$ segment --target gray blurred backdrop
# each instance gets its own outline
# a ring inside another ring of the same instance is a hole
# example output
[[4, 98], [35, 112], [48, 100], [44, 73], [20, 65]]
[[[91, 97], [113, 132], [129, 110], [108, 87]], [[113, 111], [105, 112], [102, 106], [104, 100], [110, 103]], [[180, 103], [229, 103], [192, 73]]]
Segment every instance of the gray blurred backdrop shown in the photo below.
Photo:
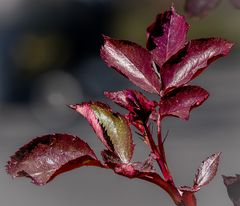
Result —
[[[171, 6], [172, 1], [148, 0], [134, 1], [92, 0], [0, 0], [0, 206], [121, 206], [125, 205], [144, 206], [173, 206], [170, 198], [159, 188], [146, 182], [138, 180], [130, 180], [113, 174], [113, 172], [96, 168], [81, 168], [59, 176], [54, 181], [43, 187], [37, 187], [24, 178], [13, 180], [5, 172], [4, 167], [10, 156], [21, 146], [34, 137], [55, 132], [66, 132], [77, 135], [88, 142], [98, 153], [103, 148], [85, 120], [80, 116], [67, 108], [66, 104], [77, 103], [90, 100], [100, 100], [110, 103], [103, 96], [103, 91], [108, 90], [112, 91], [134, 86], [120, 75], [105, 66], [99, 56], [99, 49], [102, 43], [101, 33], [117, 38], [134, 41], [142, 45], [145, 45], [145, 28], [153, 21], [156, 14], [163, 11]], [[166, 144], [167, 160], [178, 185], [191, 185], [195, 172], [201, 161], [214, 152], [222, 151], [222, 158], [218, 174], [211, 184], [197, 193], [199, 206], [225, 206], [232, 205], [227, 195], [225, 187], [222, 182], [221, 174], [232, 175], [240, 172], [240, 107], [240, 76], [239, 47], [237, 44], [229, 56], [218, 61], [210, 66], [195, 82], [208, 90], [211, 95], [208, 101], [201, 107], [193, 111], [189, 122], [185, 122], [172, 118], [168, 119], [164, 125], [164, 132], [171, 129]], [[203, 18], [187, 19], [191, 25], [188, 39], [213, 36], [225, 38], [238, 43], [240, 38], [240, 11], [234, 8], [227, 2], [222, 1], [220, 6]], [[136, 149], [136, 160], [146, 159], [146, 147], [139, 139], [135, 137]], [[183, 6], [183, 0], [174, 1], [178, 12], [184, 15]]]

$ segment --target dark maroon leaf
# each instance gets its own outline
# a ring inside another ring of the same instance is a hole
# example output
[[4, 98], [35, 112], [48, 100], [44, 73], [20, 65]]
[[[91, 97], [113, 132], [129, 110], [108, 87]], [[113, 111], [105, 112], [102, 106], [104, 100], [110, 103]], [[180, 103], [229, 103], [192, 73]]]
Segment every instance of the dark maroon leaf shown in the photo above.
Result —
[[139, 87], [149, 92], [154, 93], [160, 93], [161, 86], [159, 78], [152, 67], [152, 58], [150, 52], [138, 45], [129, 41], [119, 40], [112, 39], [108, 37], [104, 37], [105, 41], [104, 45], [101, 49], [101, 56], [108, 66], [112, 67], [125, 76], [131, 81]]
[[207, 99], [209, 95], [208, 92], [200, 87], [196, 86], [184, 86], [172, 91], [163, 97], [160, 103], [160, 106], [161, 118], [163, 118], [167, 116], [174, 116], [187, 120], [189, 119], [190, 111], [194, 108], [199, 106]]
[[98, 160], [91, 148], [83, 141], [77, 137], [65, 134], [55, 134], [51, 135], [48, 135], [37, 138], [21, 148], [15, 154], [8, 163], [7, 168], [7, 172], [15, 178], [16, 177], [26, 176], [31, 178], [35, 184], [39, 185], [43, 185], [47, 183], [59, 174], [82, 166], [98, 166], [102, 167], [101, 163]]
[[147, 44], [147, 48], [152, 51], [151, 52], [154, 60], [158, 65], [160, 68], [161, 66], [181, 49], [185, 46], [187, 33], [189, 26], [186, 22], [184, 17], [179, 15], [174, 10], [173, 6], [171, 10], [157, 16], [156, 19], [154, 23], [148, 27], [147, 32], [148, 39]]
[[233, 5], [234, 6], [239, 9], [240, 9], [240, 0], [230, 0]]
[[209, 157], [204, 161], [203, 161], [201, 165], [197, 171], [196, 175], [195, 176], [194, 184], [193, 188], [196, 189], [196, 190], [201, 188], [201, 187], [206, 185], [213, 179], [217, 172], [220, 159], [220, 154], [222, 153], [217, 153], [215, 154], [214, 154]]
[[191, 16], [201, 16], [207, 13], [209, 10], [213, 9], [218, 5], [221, 0], [186, 0], [185, 7], [186, 12]]
[[139, 120], [143, 120], [141, 121], [146, 122], [151, 114], [155, 109], [155, 108], [157, 105], [157, 103], [149, 100], [141, 93], [136, 91], [130, 90], [122, 90], [124, 91], [112, 92], [104, 92], [105, 96], [109, 98], [119, 105], [128, 110], [133, 116], [134, 121]]
[[233, 44], [223, 39], [210, 38], [208, 39], [202, 39], [194, 40], [189, 43], [184, 50], [183, 50], [166, 64], [161, 70], [161, 72], [165, 93], [173, 89], [181, 86], [187, 83], [197, 76], [212, 62], [219, 58], [228, 54]]
[[122, 162], [127, 163], [131, 160], [133, 152], [133, 144], [131, 132], [128, 122], [125, 117], [117, 113], [113, 113], [107, 105], [98, 102], [96, 103], [86, 103], [74, 105], [71, 105], [71, 107], [81, 114], [87, 119], [97, 135], [106, 147], [113, 152], [115, 152], [121, 160]]
[[240, 175], [235, 175], [237, 176], [223, 176], [224, 183], [227, 188], [227, 190], [228, 194], [234, 205], [235, 206], [240, 206]]

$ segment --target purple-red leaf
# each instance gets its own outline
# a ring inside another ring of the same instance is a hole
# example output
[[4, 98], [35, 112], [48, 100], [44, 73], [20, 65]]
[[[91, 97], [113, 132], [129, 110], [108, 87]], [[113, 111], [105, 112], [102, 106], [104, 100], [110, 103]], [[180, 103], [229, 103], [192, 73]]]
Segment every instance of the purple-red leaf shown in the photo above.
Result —
[[212, 155], [205, 160], [203, 161], [196, 174], [195, 177], [193, 188], [196, 189], [196, 190], [201, 188], [201, 187], [206, 185], [213, 179], [217, 172], [220, 159], [220, 153], [217, 153]]
[[185, 7], [186, 12], [191, 16], [201, 16], [207, 13], [209, 10], [213, 9], [218, 5], [221, 0], [186, 0]]
[[154, 93], [160, 93], [161, 85], [160, 81], [157, 75], [152, 67], [152, 57], [150, 53], [145, 49], [138, 45], [134, 43], [129, 41], [119, 40], [112, 39], [108, 37], [104, 37], [105, 41], [104, 45], [101, 49], [101, 56], [108, 66], [112, 67], [125, 76], [131, 81], [139, 87], [149, 92]]
[[36, 138], [26, 145], [19, 149], [11, 159], [8, 163], [7, 167], [7, 171], [11, 176], [16, 177], [26, 176], [31, 178], [35, 184], [39, 185], [43, 185], [47, 183], [59, 174], [82, 166], [98, 166], [102, 167], [101, 163], [100, 163], [92, 150], [89, 145], [77, 137], [71, 135], [63, 134], [55, 134], [51, 135], [48, 135]]
[[240, 9], [240, 0], [230, 0], [233, 5], [234, 6], [239, 9]]
[[147, 32], [148, 39], [147, 44], [147, 48], [152, 51], [151, 52], [153, 56], [154, 61], [158, 64], [159, 67], [163, 67], [161, 66], [174, 55], [185, 46], [187, 33], [189, 28], [189, 26], [185, 20], [186, 19], [182, 16], [178, 15], [173, 7], [172, 8], [171, 10], [157, 16], [155, 22], [151, 25], [148, 27]]
[[240, 175], [235, 175], [237, 176], [223, 176], [224, 183], [227, 188], [227, 190], [229, 197], [232, 201], [234, 205], [235, 206], [240, 206]]
[[133, 144], [131, 131], [128, 122], [125, 117], [117, 113], [113, 113], [107, 105], [98, 102], [96, 103], [86, 103], [74, 105], [71, 105], [71, 107], [81, 114], [87, 119], [97, 135], [106, 147], [113, 152], [115, 152], [121, 160], [122, 162], [127, 163], [131, 160], [133, 152]]
[[181, 86], [187, 83], [197, 76], [212, 62], [219, 58], [228, 54], [233, 44], [225, 40], [216, 38], [209, 38], [207, 39], [203, 39], [193, 40], [179, 53], [174, 57], [176, 58], [171, 59], [165, 64], [161, 70], [161, 72], [165, 93], [173, 89]]
[[166, 95], [162, 98], [160, 104], [160, 108], [161, 118], [163, 118], [167, 116], [175, 116], [185, 120], [189, 120], [190, 111], [194, 108], [199, 106], [207, 99], [209, 95], [208, 92], [200, 87], [196, 86], [184, 86], [172, 91]]
[[134, 120], [141, 120], [145, 123], [148, 119], [150, 115], [155, 109], [155, 108], [157, 105], [158, 104], [154, 102], [149, 100], [141, 93], [136, 91], [130, 90], [122, 90], [124, 91], [112, 92], [106, 92], [104, 93], [106, 97], [110, 98], [112, 100], [117, 104], [128, 110], [133, 116]]

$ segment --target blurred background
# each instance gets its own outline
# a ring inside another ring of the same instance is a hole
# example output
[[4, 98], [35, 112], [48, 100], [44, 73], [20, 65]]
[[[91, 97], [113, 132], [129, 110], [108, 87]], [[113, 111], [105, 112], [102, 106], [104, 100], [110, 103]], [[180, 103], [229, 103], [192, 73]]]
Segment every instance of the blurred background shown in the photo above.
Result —
[[[173, 1], [147, 0], [136, 1], [92, 0], [0, 0], [0, 177], [0, 192], [1, 206], [89, 206], [100, 205], [173, 206], [171, 200], [162, 190], [151, 184], [137, 180], [131, 180], [115, 175], [110, 171], [92, 168], [82, 168], [62, 175], [44, 187], [38, 187], [29, 183], [27, 179], [18, 179], [14, 181], [4, 172], [4, 167], [9, 158], [19, 147], [28, 142], [31, 138], [54, 132], [65, 132], [77, 135], [86, 141], [99, 152], [102, 148], [99, 142], [85, 120], [65, 106], [69, 104], [92, 100], [99, 100], [109, 103], [103, 96], [103, 91], [108, 90], [112, 91], [135, 87], [112, 69], [107, 68], [99, 56], [99, 50], [102, 43], [102, 34], [121, 39], [127, 39], [145, 45], [145, 29], [154, 19], [156, 14], [170, 8], [173, 2], [178, 12], [183, 14], [184, 0], [178, 0]], [[218, 175], [212, 183], [197, 194], [199, 201], [198, 205], [224, 206], [231, 205], [221, 178], [221, 174], [232, 175], [240, 172], [239, 148], [240, 144], [240, 91], [240, 78], [239, 45], [236, 45], [229, 56], [220, 60], [213, 64], [209, 68], [195, 83], [201, 85], [209, 91], [211, 95], [207, 103], [193, 112], [189, 122], [184, 122], [172, 118], [166, 121], [164, 125], [165, 133], [169, 128], [170, 132], [166, 144], [166, 149], [169, 165], [178, 185], [191, 185], [195, 172], [201, 161], [211, 154], [219, 151], [223, 152], [222, 159]], [[191, 26], [188, 39], [214, 36], [225, 38], [239, 44], [240, 36], [240, 11], [232, 7], [228, 1], [223, 1], [217, 8], [201, 18], [187, 18]], [[140, 140], [136, 138], [136, 160], [145, 159], [147, 155], [146, 148]]]

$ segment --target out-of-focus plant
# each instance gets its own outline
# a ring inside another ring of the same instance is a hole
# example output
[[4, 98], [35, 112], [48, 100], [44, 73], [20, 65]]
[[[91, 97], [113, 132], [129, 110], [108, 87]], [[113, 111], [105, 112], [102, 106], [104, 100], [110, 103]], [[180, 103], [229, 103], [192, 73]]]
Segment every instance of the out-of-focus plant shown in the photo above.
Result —
[[240, 206], [240, 175], [237, 174], [236, 176], [223, 176], [224, 183], [227, 189], [227, 190], [229, 197], [232, 201], [234, 205], [235, 206]]
[[[198, 169], [192, 186], [177, 186], [167, 164], [167, 160], [164, 148], [164, 139], [162, 133], [162, 123], [168, 116], [174, 116], [181, 119], [188, 120], [192, 109], [201, 105], [209, 96], [208, 92], [199, 86], [193, 86], [188, 83], [206, 69], [208, 65], [217, 59], [228, 54], [233, 44], [220, 38], [209, 38], [187, 41], [187, 34], [189, 27], [184, 17], [177, 14], [174, 8], [157, 16], [155, 21], [147, 28], [147, 44], [146, 49], [133, 42], [113, 39], [104, 35], [104, 44], [101, 49], [101, 56], [108, 66], [113, 68], [126, 77], [133, 83], [145, 91], [156, 94], [157, 101], [147, 99], [143, 94], [138, 91], [128, 89], [114, 92], [105, 92], [105, 96], [127, 110], [127, 114], [116, 113], [106, 104], [99, 102], [87, 102], [79, 104], [70, 105], [70, 107], [85, 117], [93, 128], [96, 134], [106, 148], [101, 154], [102, 160], [98, 158], [88, 144], [76, 136], [65, 134], [52, 134], [36, 138], [18, 150], [8, 163], [7, 172], [14, 177], [24, 176], [30, 177], [36, 185], [44, 185], [61, 173], [83, 166], [95, 166], [107, 169], [112, 169], [116, 174], [128, 177], [141, 179], [157, 185], [167, 192], [177, 206], [196, 206], [195, 193], [210, 182], [216, 175], [220, 157], [220, 153], [216, 153], [204, 160]], [[133, 162], [134, 145], [130, 125], [134, 126], [137, 133], [142, 137], [143, 141], [149, 148], [149, 157], [141, 162]], [[156, 124], [157, 130], [156, 134], [151, 128], [151, 124]], [[155, 161], [160, 169], [160, 173], [153, 167]]]
[[[185, 5], [185, 11], [191, 16], [200, 16], [205, 15], [208, 11], [213, 9], [217, 7], [220, 2], [221, 4], [221, 0], [186, 0]], [[235, 8], [236, 8], [240, 9], [240, 0], [229, 0]]]

